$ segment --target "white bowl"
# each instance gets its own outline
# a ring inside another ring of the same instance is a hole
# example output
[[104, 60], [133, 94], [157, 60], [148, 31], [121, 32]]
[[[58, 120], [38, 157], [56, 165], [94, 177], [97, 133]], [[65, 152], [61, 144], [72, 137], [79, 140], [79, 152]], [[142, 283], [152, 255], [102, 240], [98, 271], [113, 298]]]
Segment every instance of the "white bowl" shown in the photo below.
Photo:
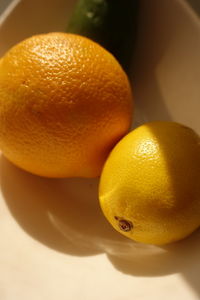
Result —
[[[118, 234], [108, 223], [103, 216], [99, 207], [97, 194], [98, 186], [98, 179], [46, 179], [29, 174], [17, 168], [1, 156], [0, 165], [0, 184], [1, 188], [0, 209], [0, 231], [1, 241], [0, 246], [1, 260], [0, 283], [0, 300], [39, 299], [45, 300], [66, 299], [83, 299], [90, 300], [107, 299], [111, 300], [148, 299], [198, 299], [200, 292], [198, 277], [200, 270], [199, 256], [200, 246], [199, 232], [184, 241], [165, 247], [157, 247], [135, 243]], [[200, 25], [199, 18], [185, 0], [141, 0], [137, 43], [134, 55], [131, 78], [135, 97], [136, 105], [133, 127], [150, 120], [175, 120], [191, 127], [200, 133], [199, 111], [200, 107]], [[0, 17], [0, 55], [4, 54], [11, 46], [25, 38], [38, 33], [65, 30], [68, 18], [75, 1], [65, 0], [13, 0]]]

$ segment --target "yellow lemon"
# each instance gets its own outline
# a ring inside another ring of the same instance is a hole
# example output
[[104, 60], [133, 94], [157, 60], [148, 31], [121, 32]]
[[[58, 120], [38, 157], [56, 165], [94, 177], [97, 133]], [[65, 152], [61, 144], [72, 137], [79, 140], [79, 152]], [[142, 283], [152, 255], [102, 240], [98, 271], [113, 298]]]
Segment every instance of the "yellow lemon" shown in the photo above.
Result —
[[174, 122], [158, 121], [144, 124], [125, 136], [115, 147], [110, 154], [105, 164], [101, 177], [99, 191], [100, 204], [104, 214], [115, 229], [129, 238], [139, 242], [160, 245], [170, 243], [184, 238], [194, 231], [200, 224], [200, 138], [192, 129]]

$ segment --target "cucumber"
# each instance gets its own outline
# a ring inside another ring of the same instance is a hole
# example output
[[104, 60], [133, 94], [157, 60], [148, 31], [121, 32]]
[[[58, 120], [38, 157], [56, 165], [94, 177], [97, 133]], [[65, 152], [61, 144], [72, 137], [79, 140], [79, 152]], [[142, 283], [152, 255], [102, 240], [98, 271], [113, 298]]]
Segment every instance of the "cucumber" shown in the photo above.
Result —
[[73, 33], [88, 37], [101, 45], [113, 54], [127, 72], [129, 72], [135, 39], [136, 34], [136, 30], [138, 6], [138, 0], [78, 0], [68, 24], [67, 32]]

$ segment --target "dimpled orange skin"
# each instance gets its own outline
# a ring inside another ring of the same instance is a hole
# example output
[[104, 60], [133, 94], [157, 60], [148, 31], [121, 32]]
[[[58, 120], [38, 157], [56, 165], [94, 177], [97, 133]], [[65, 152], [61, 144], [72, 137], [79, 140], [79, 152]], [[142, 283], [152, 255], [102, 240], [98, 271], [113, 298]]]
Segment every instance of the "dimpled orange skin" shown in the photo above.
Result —
[[103, 164], [109, 152], [116, 143], [129, 130], [131, 123], [133, 106], [131, 89], [127, 76], [115, 58], [101, 46], [86, 38], [77, 35], [62, 33], [50, 33], [31, 37], [21, 42], [9, 50], [0, 62], [0, 147], [4, 155], [16, 165], [30, 172], [41, 176], [52, 177], [95, 177], [100, 174]]

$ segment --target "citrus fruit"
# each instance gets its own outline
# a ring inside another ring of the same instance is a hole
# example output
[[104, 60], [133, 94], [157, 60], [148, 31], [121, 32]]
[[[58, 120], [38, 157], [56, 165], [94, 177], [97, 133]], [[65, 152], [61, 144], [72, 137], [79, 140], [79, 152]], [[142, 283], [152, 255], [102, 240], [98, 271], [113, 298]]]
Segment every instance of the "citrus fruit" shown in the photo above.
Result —
[[4, 155], [16, 165], [34, 174], [50, 177], [95, 177], [99, 175], [103, 164], [110, 150], [122, 136], [126, 134], [130, 127], [132, 115], [132, 95], [130, 85], [126, 74], [113, 56], [98, 44], [86, 38], [74, 34], [58, 33], [50, 33], [31, 37], [19, 43], [9, 50], [1, 60], [0, 69], [0, 147]]
[[144, 124], [125, 136], [114, 148], [111, 152], [106, 162], [101, 176], [99, 192], [100, 204], [103, 211], [106, 217], [115, 229], [133, 240], [144, 243], [159, 245], [170, 243], [184, 238], [194, 231], [200, 224], [200, 138], [192, 129], [174, 122], [160, 121]]

